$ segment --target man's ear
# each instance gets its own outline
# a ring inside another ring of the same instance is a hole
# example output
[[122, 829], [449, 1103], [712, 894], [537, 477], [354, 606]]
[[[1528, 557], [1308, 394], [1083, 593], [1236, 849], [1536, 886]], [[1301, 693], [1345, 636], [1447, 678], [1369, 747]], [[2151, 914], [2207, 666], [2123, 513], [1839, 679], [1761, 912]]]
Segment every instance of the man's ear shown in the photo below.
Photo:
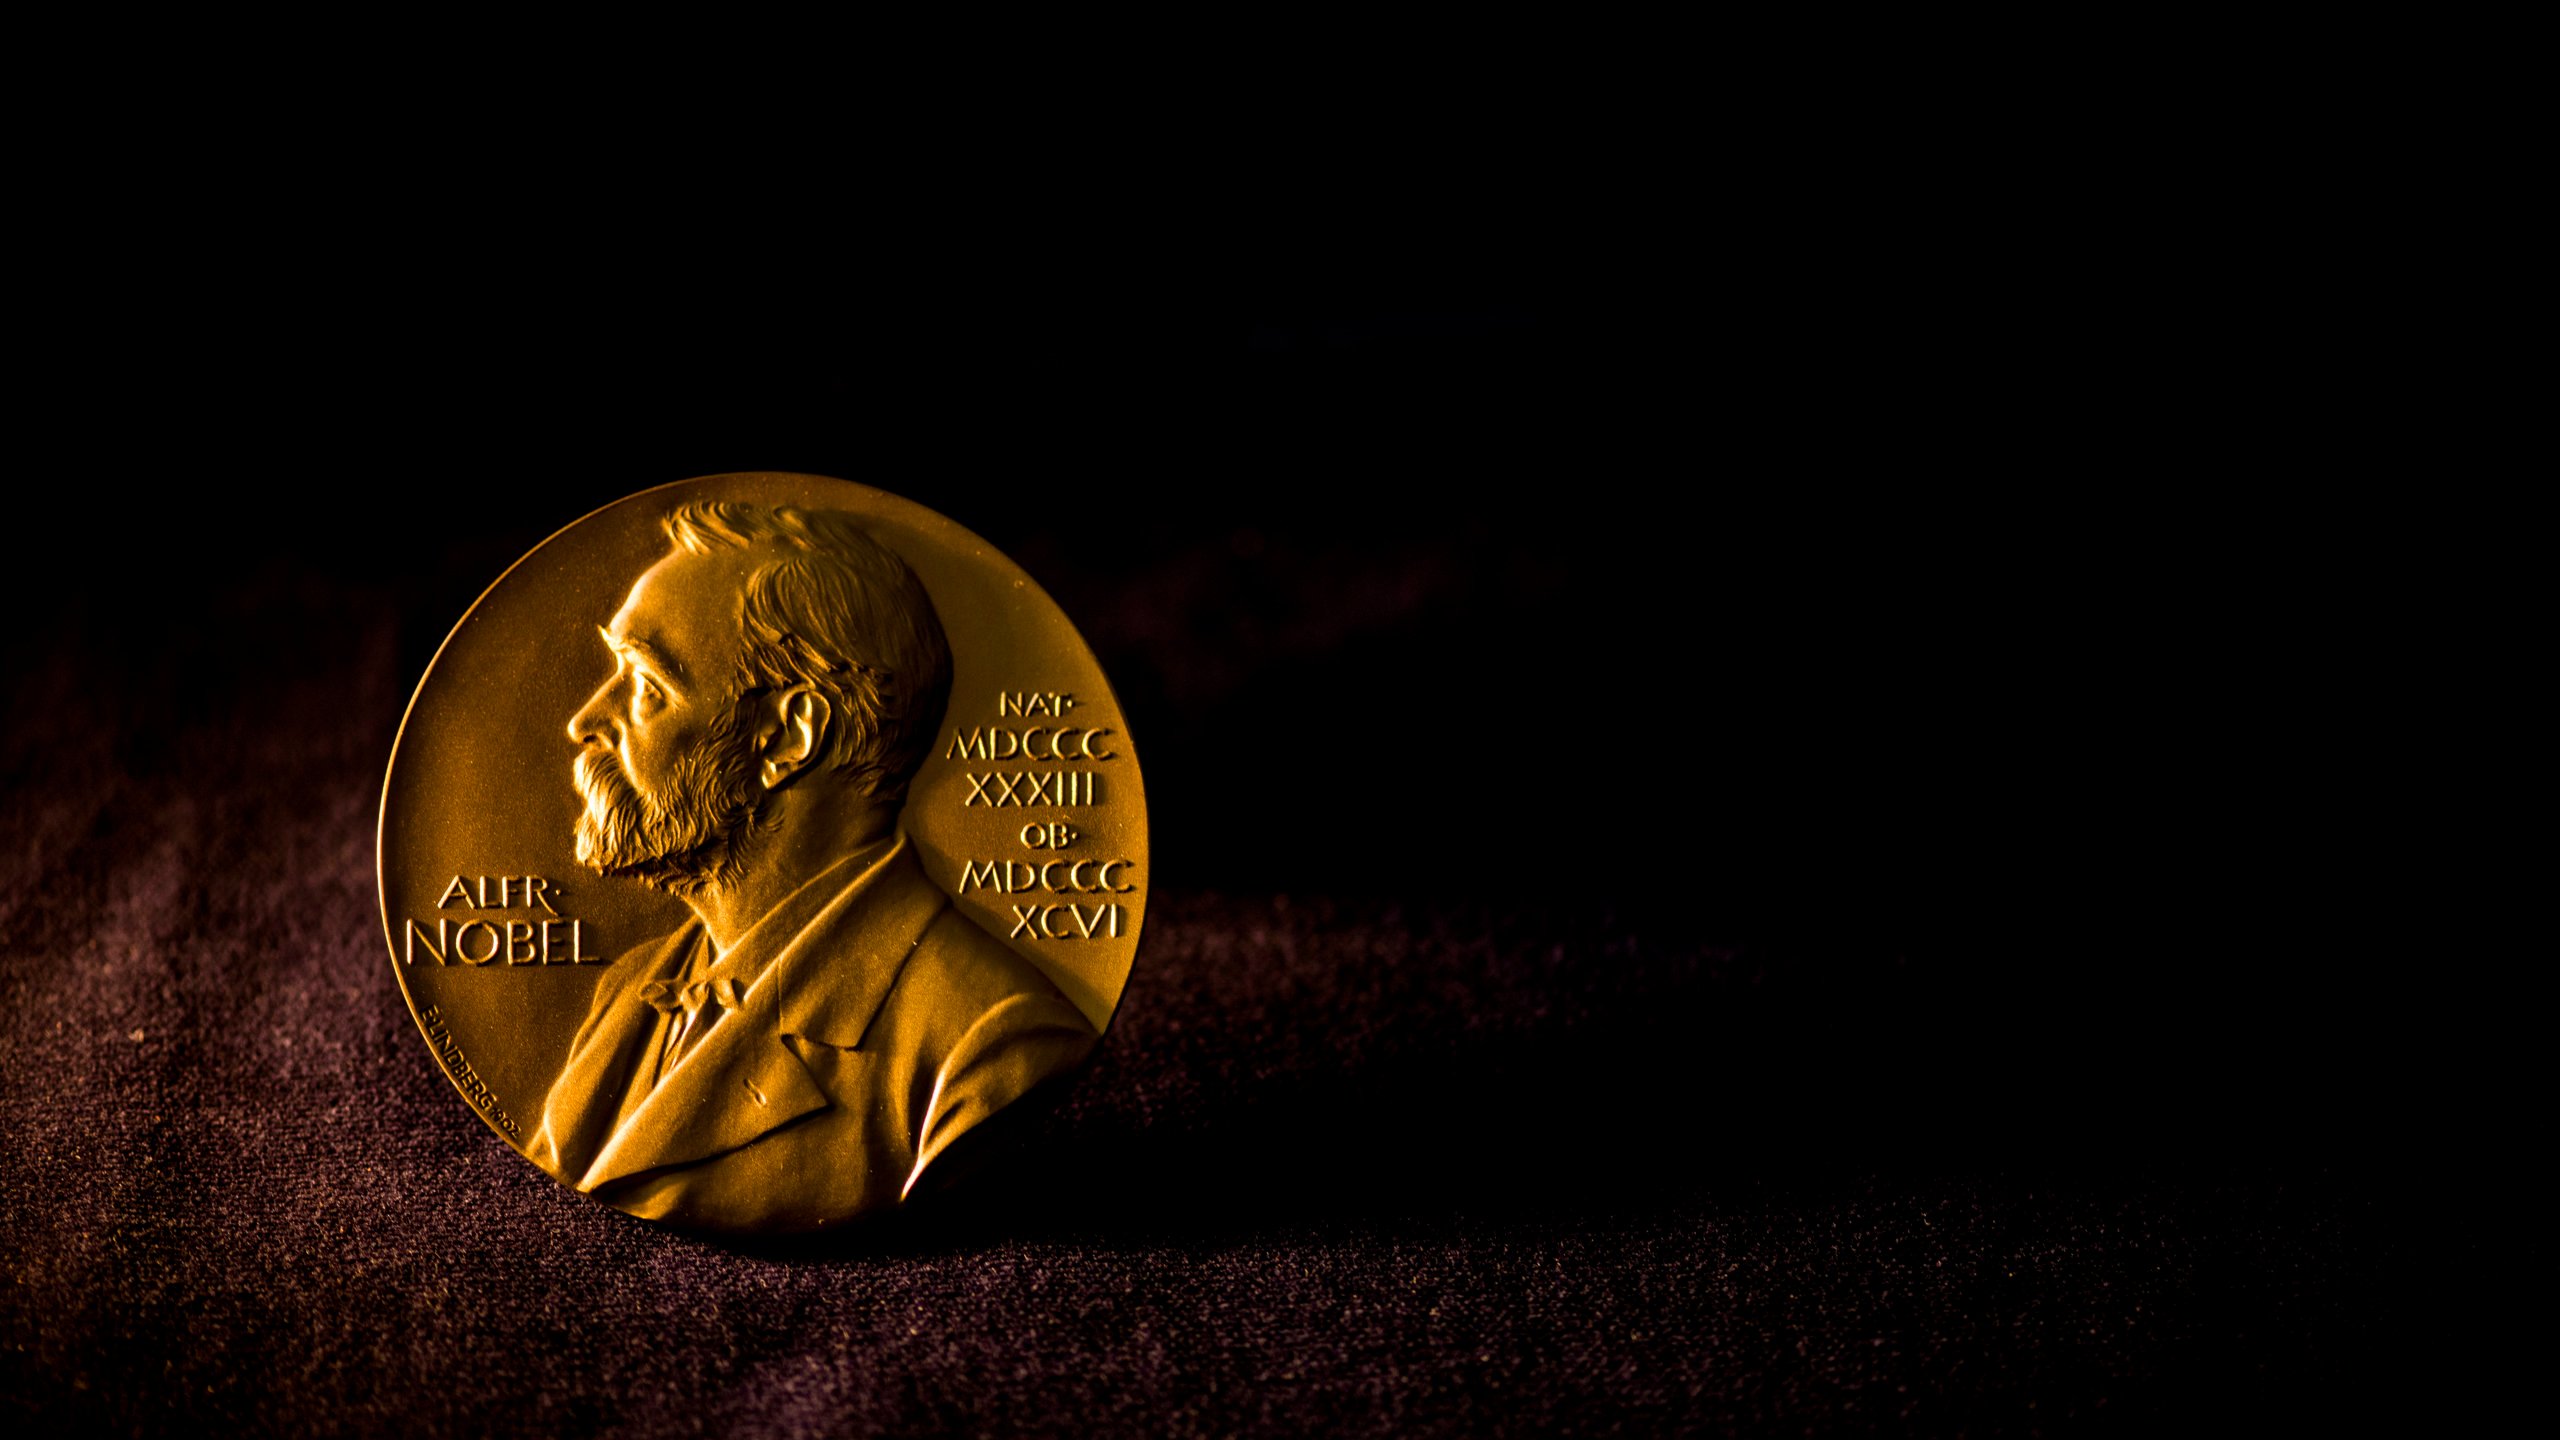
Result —
[[800, 686], [780, 691], [768, 699], [758, 729], [759, 775], [766, 790], [776, 789], [815, 763], [832, 712], [827, 698], [810, 687]]

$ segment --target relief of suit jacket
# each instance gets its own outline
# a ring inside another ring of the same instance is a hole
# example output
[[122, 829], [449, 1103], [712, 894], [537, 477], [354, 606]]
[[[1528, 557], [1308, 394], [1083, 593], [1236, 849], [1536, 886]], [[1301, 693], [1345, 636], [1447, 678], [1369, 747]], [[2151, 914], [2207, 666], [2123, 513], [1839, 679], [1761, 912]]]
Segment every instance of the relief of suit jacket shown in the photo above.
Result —
[[[903, 834], [893, 844], [852, 854], [799, 889], [712, 963], [699, 919], [621, 958], [602, 976], [591, 1009], [547, 1098], [529, 1155], [568, 1183], [635, 1215], [711, 1230], [801, 1231], [898, 1203], [952, 1142], [1045, 1079], [1080, 1062], [1098, 1037], [1083, 1016], [1042, 972], [964, 915], [926, 875]], [[671, 1069], [658, 1073], [673, 1019], [641, 994], [655, 980], [728, 980], [740, 1003], [690, 1041]]]

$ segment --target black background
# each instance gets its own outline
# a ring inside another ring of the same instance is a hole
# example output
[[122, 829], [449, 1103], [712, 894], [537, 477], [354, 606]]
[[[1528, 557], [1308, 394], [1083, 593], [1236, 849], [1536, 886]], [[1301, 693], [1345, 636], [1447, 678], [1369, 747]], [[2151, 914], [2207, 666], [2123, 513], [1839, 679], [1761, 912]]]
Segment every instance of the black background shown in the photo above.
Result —
[[[60, 679], [132, 715], [238, 702], [248, 655], [343, 639], [307, 619], [315, 598], [392, 616], [405, 684], [481, 588], [546, 534], [630, 490], [703, 473], [787, 468], [873, 483], [950, 515], [1020, 561], [1085, 629], [1144, 749], [1167, 924], [1347, 914], [1440, 943], [1553, 953], [1529, 969], [1385, 992], [1444, 1033], [1495, 1038], [1292, 1069], [1294, 1087], [1068, 1163], [1116, 1180], [1069, 1215], [1108, 1238], [1112, 1194], [1175, 1193], [1210, 1227], [1419, 1217], [1463, 1235], [1655, 1204], [1769, 1217], [1860, 1196], [2012, 1195], [2062, 1183], [2097, 1211], [2293, 1255], [2269, 1289], [2211, 1290], [2191, 1328], [2125, 1340], [2118, 1393], [2148, 1417], [2359, 1407], [2383, 1370], [2439, 1399], [2403, 1289], [2477, 1262], [2488, 1219], [2446, 1227], [2424, 1199], [2499, 1207], [2522, 1060], [2466, 1039], [2443, 953], [2411, 954], [2401, 916], [2420, 889], [2379, 708], [2412, 692], [2387, 552], [2342, 536], [2339, 501], [2264, 444], [2284, 395], [2246, 350], [2226, 274], [2149, 253], [1941, 233], [1922, 210], [1774, 206], [1713, 246], [1593, 183], [1532, 187], [1499, 168], [1454, 179], [1414, 156], [1429, 185], [1255, 190], [1102, 237], [1031, 197], [932, 243], [887, 242], [865, 212], [676, 214], [571, 242], [383, 205], [229, 243], [102, 239], [21, 393], [58, 457], [20, 476], [13, 717]], [[2035, 1430], [2033, 1366], [2010, 1391], [1975, 1377], [2032, 1347], [2034, 1309], [1977, 1341], [1956, 1426]], [[1233, 1049], [1320, 1043], [1324, 1017], [1252, 1010]], [[1838, 1413], [1723, 1409], [1696, 1395], [1638, 1420], [1726, 1427]], [[1351, 1423], [1360, 1406], [1208, 1412], [1208, 1428]], [[117, 763], [158, 783], [191, 784], [140, 723]], [[399, 715], [376, 705], [325, 717], [387, 752]], [[1560, 1423], [1530, 1396], [1462, 1423]], [[38, 792], [44, 747], [12, 750], [13, 787]], [[1008, 1233], [1003, 1215], [971, 1214], [952, 1245]], [[1144, 952], [1126, 1004], [1152, 1004]]]
[[[2372, 837], [2395, 782], [2372, 749], [2380, 623], [2373, 577], [2328, 569], [2317, 507], [2233, 471], [2214, 417], [2165, 409], [2159, 373], [2211, 374], [2219, 357], [2100, 296], [2038, 348], [2019, 342], [2033, 271], [1947, 312], [1799, 254], [1717, 282], [1593, 246], [1544, 254], [1478, 210], [1331, 217], [1381, 232], [1181, 260], [1094, 254], [1029, 280], [973, 253], [870, 294], [851, 278], [745, 269], [735, 295], [643, 282], [626, 304], [558, 273], [570, 255], [389, 276], [329, 253], [238, 257], [227, 278], [119, 298], [68, 387], [39, 390], [38, 414], [67, 398], [96, 438], [61, 483], [32, 487], [33, 532], [116, 552], [116, 577], [59, 620], [106, 650], [169, 657], [208, 684], [234, 647], [295, 643], [258, 630], [260, 603], [309, 578], [364, 587], [398, 610], [401, 673], [418, 675], [448, 626], [511, 559], [599, 503], [651, 483], [734, 469], [794, 469], [875, 483], [951, 515], [1021, 561], [1085, 627], [1147, 748], [1165, 884], [1282, 893], [1603, 901], [1769, 957], [1803, 993], [1721, 1038], [1746, 1069], [1790, 1053], [1869, 1107], [1940, 1105], [2062, 1137], [2107, 1119], [2260, 1146], [2249, 1097], [2310, 1085], [2325, 1099], [2286, 1126], [2359, 1130], [2404, 1104], [2414, 1078], [2373, 1031], [2394, 1008]], [[42, 546], [16, 578], [58, 594]]]

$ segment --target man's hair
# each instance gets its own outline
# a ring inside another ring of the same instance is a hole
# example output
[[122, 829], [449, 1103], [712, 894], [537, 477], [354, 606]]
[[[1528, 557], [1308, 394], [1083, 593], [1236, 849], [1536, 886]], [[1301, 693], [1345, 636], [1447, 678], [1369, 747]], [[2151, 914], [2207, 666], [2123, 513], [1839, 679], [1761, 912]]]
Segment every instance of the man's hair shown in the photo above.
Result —
[[927, 755], [950, 693], [951, 665], [947, 640], [928, 594], [907, 564], [840, 513], [709, 500], [681, 505], [662, 522], [671, 541], [691, 554], [770, 543], [782, 553], [752, 573], [741, 596], [741, 692], [807, 685], [828, 698], [834, 717], [818, 762], [830, 771], [844, 773], [883, 800], [898, 801]]

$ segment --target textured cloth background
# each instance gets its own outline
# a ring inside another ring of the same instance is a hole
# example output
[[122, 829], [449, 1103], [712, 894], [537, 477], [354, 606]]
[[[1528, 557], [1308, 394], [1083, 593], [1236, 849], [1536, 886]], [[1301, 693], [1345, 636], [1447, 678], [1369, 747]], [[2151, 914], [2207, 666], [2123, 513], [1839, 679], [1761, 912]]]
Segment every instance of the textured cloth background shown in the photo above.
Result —
[[[1266, 196], [1245, 215], [1266, 256], [1183, 260], [1197, 226], [1065, 252], [1091, 197], [1042, 208], [958, 168], [1004, 214], [938, 229], [841, 177], [869, 139], [725, 208], [650, 174], [629, 224], [550, 253], [480, 179], [441, 200], [381, 155], [286, 182], [266, 226], [172, 219], [166, 187], [116, 173], [41, 227], [83, 253], [26, 272], [68, 322], [23, 340], [22, 422], [59, 426], [61, 461], [13, 449], [0, 622], [0, 1426], [12, 1433], [453, 1435], [2046, 1433], [2467, 1427], [2546, 1368], [2547, 1208], [2528, 1168], [2548, 1127], [2535, 947], [2466, 936], [2497, 895], [2539, 893], [2522, 848], [2426, 873], [2469, 830], [2393, 808], [2416, 793], [2519, 794], [2514, 774], [2460, 778], [2480, 742], [2403, 723], [2460, 693], [2409, 567], [2424, 539], [2337, 529], [2349, 464], [2301, 466], [2297, 424], [2235, 446], [2213, 424], [2275, 401], [2261, 274], [2225, 298], [2178, 277], [2144, 228], [2121, 261], [2079, 257], [2029, 184], [2017, 225], [1889, 212], [1826, 159], [1722, 211], [1762, 252], [1642, 268], [1603, 205], [1523, 189], [1524, 156], [1596, 172], [1541, 124], [1453, 184], [1454, 142], [1396, 156], [1376, 196]], [[444, 634], [492, 578], [558, 525], [646, 484], [761, 465], [876, 482], [955, 518], [1025, 565], [1092, 640], [1147, 767], [1156, 873], [1139, 965], [1095, 1066], [1012, 1160], [943, 1207], [801, 1249], [714, 1246], [587, 1203], [506, 1150], [441, 1077], [397, 996], [375, 906], [374, 815], [401, 708]], [[270, 145], [215, 142], [205, 172], [241, 188]], [[1678, 199], [1698, 163], [1685, 152], [1623, 188]], [[657, 244], [650, 284], [599, 277], [598, 257]], [[872, 257], [911, 231], [933, 254]]]
[[1986, 1043], [1925, 1001], [1908, 957], [1843, 949], [1813, 959], [1714, 943], [1673, 907], [1637, 912], [1604, 897], [1157, 892], [1139, 971], [1098, 1062], [1018, 1157], [929, 1218], [888, 1222], [813, 1250], [726, 1248], [630, 1220], [568, 1192], [504, 1149], [442, 1080], [401, 1005], [380, 939], [371, 861], [378, 777], [406, 687], [398, 607], [384, 586], [286, 573], [220, 590], [161, 640], [123, 647], [68, 619], [11, 671], [0, 1035], [1, 1410], [28, 1432], [417, 1434], [1264, 1433], [2034, 1432], [2360, 1413], [2426, 1317], [2387, 1299], [2401, 1270], [2477, 1264], [2476, 1236], [2409, 1229], [2382, 1161], [2292, 1124], [2207, 1120], [2265, 1093], [2199, 1100], [2155, 1074], [2060, 1105], [2031, 1097], [2056, 1072], [1938, 1053]]

